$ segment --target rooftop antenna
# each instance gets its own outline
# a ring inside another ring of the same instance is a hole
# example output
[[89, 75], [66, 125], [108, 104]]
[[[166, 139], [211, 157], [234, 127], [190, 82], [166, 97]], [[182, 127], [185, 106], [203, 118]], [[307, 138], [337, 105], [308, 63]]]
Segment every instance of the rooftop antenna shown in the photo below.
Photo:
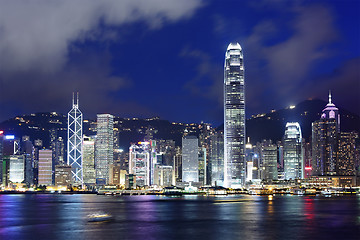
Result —
[[331, 90], [329, 90], [329, 103], [331, 104], [332, 103], [331, 98]]

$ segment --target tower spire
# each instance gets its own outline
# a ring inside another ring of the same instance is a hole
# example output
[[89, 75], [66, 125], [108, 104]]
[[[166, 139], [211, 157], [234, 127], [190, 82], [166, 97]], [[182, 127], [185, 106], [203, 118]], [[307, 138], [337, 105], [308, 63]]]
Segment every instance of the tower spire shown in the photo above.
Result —
[[332, 103], [331, 98], [332, 98], [331, 95], [331, 90], [329, 90], [329, 103], [331, 104]]

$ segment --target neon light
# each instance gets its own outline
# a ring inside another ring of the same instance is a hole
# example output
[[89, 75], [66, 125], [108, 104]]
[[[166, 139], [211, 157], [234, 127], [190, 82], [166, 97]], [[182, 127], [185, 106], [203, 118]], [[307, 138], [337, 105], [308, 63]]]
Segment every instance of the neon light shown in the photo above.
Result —
[[305, 167], [305, 170], [312, 170], [312, 167]]
[[15, 139], [15, 136], [13, 135], [5, 135], [5, 139], [7, 140], [11, 140]]
[[0, 132], [0, 136], [1, 135], [5, 132], [1, 130]]

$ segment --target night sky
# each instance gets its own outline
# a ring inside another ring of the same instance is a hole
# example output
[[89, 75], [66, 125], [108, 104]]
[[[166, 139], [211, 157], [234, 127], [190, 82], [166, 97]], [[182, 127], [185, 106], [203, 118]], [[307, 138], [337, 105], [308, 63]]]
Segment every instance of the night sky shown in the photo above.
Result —
[[187, 0], [114, 0], [91, 1], [87, 0], [40, 0], [32, 1], [18, 0], [12, 1], [0, 0], [0, 121], [22, 114], [56, 111], [66, 113], [70, 110], [72, 91], [80, 91], [80, 106], [85, 118], [95, 119], [97, 113], [110, 113], [120, 117], [150, 117], [155, 116], [177, 122], [208, 122], [217, 126], [223, 122], [223, 70], [225, 51], [229, 42], [240, 42], [244, 52], [246, 95], [246, 116], [289, 106], [310, 98], [327, 99], [328, 89], [332, 91], [334, 104], [360, 115], [360, 1], [354, 0], [320, 1], [282, 1], [278, 0], [244, 1], [219, 0], [215, 1]]

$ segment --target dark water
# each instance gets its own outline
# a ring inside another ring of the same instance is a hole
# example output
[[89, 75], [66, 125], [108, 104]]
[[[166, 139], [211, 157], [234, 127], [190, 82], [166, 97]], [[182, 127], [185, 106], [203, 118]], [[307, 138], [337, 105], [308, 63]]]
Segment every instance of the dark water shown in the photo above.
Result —
[[[360, 196], [336, 197], [329, 198], [318, 196], [309, 197], [305, 196], [250, 196], [246, 195], [218, 197], [187, 196], [176, 198], [157, 196], [108, 196], [86, 195], [48, 195], [0, 195], [0, 239], [140, 239], [203, 239], [207, 240], [216, 239], [360, 239]], [[107, 223], [90, 223], [86, 220], [87, 215], [99, 211], [111, 214], [115, 217], [114, 221]]]

